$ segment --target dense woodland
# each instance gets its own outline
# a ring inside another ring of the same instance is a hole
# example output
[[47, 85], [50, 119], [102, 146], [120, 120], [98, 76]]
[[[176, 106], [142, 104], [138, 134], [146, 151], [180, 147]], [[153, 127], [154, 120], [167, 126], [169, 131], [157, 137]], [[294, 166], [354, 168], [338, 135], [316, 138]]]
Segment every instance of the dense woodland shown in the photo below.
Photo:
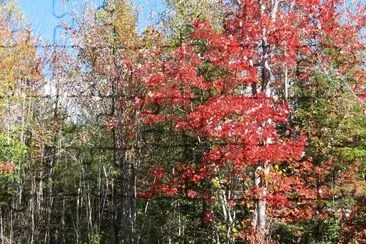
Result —
[[137, 26], [138, 12], [131, 3], [121, 0], [106, 0], [102, 6], [94, 6], [91, 2], [84, 5], [72, 16], [73, 26], [61, 22], [57, 32], [60, 38], [57, 44], [41, 42], [34, 34], [14, 1], [1, 0], [0, 9], [0, 244], [15, 243], [307, 243], [366, 243], [366, 161], [365, 8], [364, 1], [312, 0], [166, 0], [167, 8], [152, 25], [140, 33]]

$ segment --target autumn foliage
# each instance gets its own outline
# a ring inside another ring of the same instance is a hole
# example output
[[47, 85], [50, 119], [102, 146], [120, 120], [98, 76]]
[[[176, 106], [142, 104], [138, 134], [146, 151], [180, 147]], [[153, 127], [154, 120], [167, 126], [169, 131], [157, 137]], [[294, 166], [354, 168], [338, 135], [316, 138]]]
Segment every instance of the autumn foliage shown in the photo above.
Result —
[[[36, 39], [13, 0], [2, 0], [0, 7], [0, 243], [297, 243], [366, 243], [366, 151], [365, 28], [365, 5], [360, 1], [314, 0], [165, 0], [163, 14], [157, 16], [156, 25], [142, 30], [139, 22], [140, 8], [121, 0], [91, 1], [82, 5], [77, 1], [53, 1], [53, 16], [66, 22], [55, 27], [53, 44]], [[69, 14], [69, 3], [78, 10], [75, 14]]]
[[[315, 68], [338, 77], [355, 74], [349, 68], [360, 60], [351, 61], [334, 68], [331, 55], [323, 51], [330, 47], [338, 47], [342, 57], [363, 50], [363, 44], [357, 38], [363, 18], [348, 11], [350, 22], [345, 24], [341, 22], [341, 15], [336, 11], [337, 1], [302, 1], [288, 2], [247, 0], [240, 2], [237, 13], [229, 15], [224, 22], [224, 32], [220, 33], [212, 29], [208, 21], [196, 20], [190, 40], [163, 57], [158, 59], [155, 51], [137, 71], [137, 76], [146, 86], [146, 96], [139, 99], [137, 105], [141, 107], [146, 124], [168, 123], [177, 130], [201, 141], [208, 141], [210, 145], [197, 162], [177, 162], [173, 169], [153, 168], [150, 172], [154, 180], [149, 190], [141, 192], [140, 196], [149, 197], [159, 194], [177, 197], [197, 198], [214, 204], [219, 200], [214, 191], [213, 182], [235, 191], [228, 200], [232, 206], [239, 204], [246, 206], [250, 212], [259, 207], [255, 205], [261, 201], [267, 203], [266, 217], [286, 222], [305, 221], [312, 218], [318, 203], [332, 195], [324, 178], [332, 170], [313, 165], [311, 161], [302, 158], [307, 139], [299, 132], [288, 126], [288, 119], [291, 109], [287, 101], [275, 94], [283, 88], [283, 79], [290, 79], [304, 83], [311, 80]], [[242, 219], [245, 227], [241, 237], [253, 241], [260, 241], [260, 237], [253, 235], [252, 227], [256, 228], [256, 216], [248, 215], [248, 219]], [[357, 79], [353, 87], [362, 87], [362, 80]], [[215, 221], [212, 211], [209, 219]], [[150, 57], [155, 62], [148, 62]]]
[[14, 165], [12, 163], [8, 162], [0, 162], [0, 173], [13, 173], [14, 171]]

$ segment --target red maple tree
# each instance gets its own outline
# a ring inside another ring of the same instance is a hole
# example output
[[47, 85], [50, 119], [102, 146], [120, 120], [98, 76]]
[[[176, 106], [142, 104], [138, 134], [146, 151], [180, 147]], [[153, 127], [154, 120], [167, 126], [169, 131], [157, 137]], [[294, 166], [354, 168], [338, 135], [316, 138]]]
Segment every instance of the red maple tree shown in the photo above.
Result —
[[[253, 241], [264, 241], [269, 224], [268, 217], [284, 221], [303, 220], [311, 218], [316, 206], [316, 200], [330, 194], [326, 184], [320, 185], [319, 180], [325, 172], [317, 168], [308, 161], [302, 160], [306, 139], [286, 126], [291, 107], [286, 102], [289, 98], [289, 80], [303, 81], [310, 79], [315, 69], [342, 78], [350, 76], [357, 78], [361, 72], [347, 69], [360, 60], [341, 65], [332, 63], [332, 57], [323, 50], [329, 47], [338, 47], [340, 57], [345, 57], [363, 49], [363, 44], [359, 40], [359, 34], [364, 22], [363, 9], [360, 5], [357, 12], [347, 12], [347, 23], [336, 9], [342, 6], [335, 0], [320, 1], [316, 0], [273, 1], [244, 0], [237, 4], [237, 9], [225, 20], [224, 31], [220, 33], [211, 28], [207, 21], [196, 20], [190, 40], [171, 52], [169, 56], [146, 63], [136, 71], [137, 77], [145, 83], [148, 91], [146, 97], [140, 99], [138, 105], [144, 107], [143, 112], [146, 123], [153, 124], [170, 120], [176, 129], [211, 144], [210, 150], [206, 151], [198, 163], [177, 162], [174, 175], [166, 175], [165, 170], [159, 166], [150, 171], [155, 180], [150, 190], [140, 193], [141, 196], [151, 197], [157, 194], [195, 198], [210, 202], [218, 201], [218, 197], [213, 195], [208, 186], [218, 181], [222, 191], [223, 204], [226, 209], [232, 209], [234, 205], [245, 205], [251, 214], [249, 218], [244, 220], [245, 228], [240, 237]], [[356, 79], [354, 86], [349, 88], [356, 94], [355, 89], [364, 89], [361, 79]], [[208, 211], [204, 216], [204, 223], [214, 221], [214, 213]], [[169, 179], [164, 181], [160, 180], [164, 175]], [[278, 95], [281, 90], [285, 90], [282, 95]]]

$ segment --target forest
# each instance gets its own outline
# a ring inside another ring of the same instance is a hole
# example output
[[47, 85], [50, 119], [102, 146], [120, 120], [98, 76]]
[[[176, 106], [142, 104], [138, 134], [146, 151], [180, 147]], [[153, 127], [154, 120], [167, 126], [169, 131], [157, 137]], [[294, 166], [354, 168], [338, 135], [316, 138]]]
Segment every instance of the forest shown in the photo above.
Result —
[[40, 40], [33, 32], [16, 0], [0, 0], [0, 244], [25, 243], [157, 244], [186, 243], [285, 243], [366, 243], [366, 101], [365, 42], [366, 6], [363, 0], [166, 0], [166, 8], [151, 25], [142, 30], [138, 25], [139, 11], [131, 1], [107, 0], [99, 7], [88, 0], [70, 16], [73, 24], [60, 23], [57, 27], [59, 42], [51, 43]]

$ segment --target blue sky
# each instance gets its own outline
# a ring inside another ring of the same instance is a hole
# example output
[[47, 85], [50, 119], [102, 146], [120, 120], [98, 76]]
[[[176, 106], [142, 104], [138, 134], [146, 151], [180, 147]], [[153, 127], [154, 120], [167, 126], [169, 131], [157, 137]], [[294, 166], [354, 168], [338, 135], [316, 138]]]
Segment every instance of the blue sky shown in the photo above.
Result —
[[[53, 13], [60, 16], [73, 10], [77, 4], [84, 3], [88, 0], [18, 0], [21, 8], [25, 14], [28, 21], [32, 26], [35, 35], [40, 36], [43, 40], [51, 42], [56, 41], [53, 37], [54, 30], [58, 23], [69, 20], [67, 15], [59, 19], [54, 16]], [[139, 13], [139, 30], [140, 32], [148, 25], [152, 24], [151, 15], [156, 17], [158, 13], [163, 11], [165, 7], [164, 2], [166, 0], [131, 0], [137, 8]], [[366, 4], [366, 0], [351, 0], [347, 3], [354, 1]], [[104, 0], [92, 0], [97, 4], [101, 4]], [[55, 8], [52, 8], [54, 4]], [[58, 38], [56, 34], [56, 39]]]
[[[19, 4], [32, 28], [35, 35], [40, 36], [43, 40], [51, 42], [56, 41], [53, 36], [54, 30], [57, 25], [61, 21], [67, 21], [70, 19], [68, 13], [77, 8], [77, 4], [85, 2], [85, 0], [18, 0]], [[156, 14], [163, 11], [165, 5], [163, 4], [164, 0], [133, 0], [134, 4], [137, 8], [139, 13], [139, 31], [143, 30], [148, 25], [152, 23], [151, 16], [156, 16]], [[94, 0], [96, 4], [101, 4], [104, 0]], [[53, 15], [55, 14], [59, 16], [66, 15], [61, 18], [57, 18]], [[56, 34], [56, 39], [58, 38]]]

